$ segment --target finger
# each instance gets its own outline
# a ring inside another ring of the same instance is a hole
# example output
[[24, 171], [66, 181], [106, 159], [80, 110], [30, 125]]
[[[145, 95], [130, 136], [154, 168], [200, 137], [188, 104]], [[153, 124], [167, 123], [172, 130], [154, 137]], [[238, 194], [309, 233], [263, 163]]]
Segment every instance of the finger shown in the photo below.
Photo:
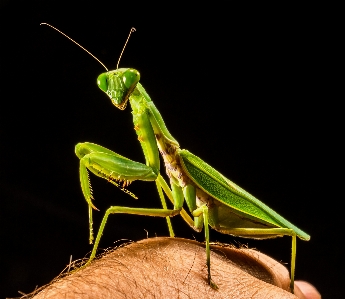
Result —
[[303, 281], [295, 281], [295, 284], [303, 294], [304, 295], [306, 299], [321, 299], [321, 295], [314, 286], [307, 282]]

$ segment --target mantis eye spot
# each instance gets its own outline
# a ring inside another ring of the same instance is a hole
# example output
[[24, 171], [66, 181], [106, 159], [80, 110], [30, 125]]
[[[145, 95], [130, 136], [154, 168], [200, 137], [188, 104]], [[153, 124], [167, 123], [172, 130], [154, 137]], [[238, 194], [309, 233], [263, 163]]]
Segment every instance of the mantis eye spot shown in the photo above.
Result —
[[97, 80], [97, 84], [100, 89], [105, 92], [107, 92], [108, 88], [108, 78], [106, 73], [102, 73], [102, 74], [98, 76]]

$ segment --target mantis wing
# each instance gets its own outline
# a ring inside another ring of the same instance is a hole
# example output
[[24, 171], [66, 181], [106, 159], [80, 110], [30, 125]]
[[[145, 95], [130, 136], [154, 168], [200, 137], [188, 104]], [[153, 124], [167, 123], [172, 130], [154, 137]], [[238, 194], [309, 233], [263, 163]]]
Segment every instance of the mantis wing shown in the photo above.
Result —
[[253, 222], [258, 222], [268, 226], [268, 227], [276, 227], [292, 229], [300, 239], [305, 240], [309, 240], [310, 236], [295, 226], [270, 208], [259, 200], [237, 185], [225, 177], [209, 165], [199, 158], [186, 150], [179, 150], [179, 154], [182, 166], [190, 179], [201, 189], [213, 198], [235, 211], [237, 211], [241, 218], [244, 217]]

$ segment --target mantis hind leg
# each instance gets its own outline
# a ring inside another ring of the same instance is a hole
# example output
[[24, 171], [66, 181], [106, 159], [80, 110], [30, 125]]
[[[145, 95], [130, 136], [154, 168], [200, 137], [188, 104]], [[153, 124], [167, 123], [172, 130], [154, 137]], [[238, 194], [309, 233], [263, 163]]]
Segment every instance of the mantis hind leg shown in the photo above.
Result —
[[92, 251], [90, 257], [88, 261], [84, 266], [85, 266], [89, 265], [94, 258], [95, 258], [97, 249], [102, 235], [107, 221], [110, 214], [122, 213], [127, 214], [141, 215], [145, 216], [166, 217], [172, 217], [180, 213], [180, 210], [162, 209], [156, 209], [138, 208], [134, 208], [117, 206], [113, 206], [109, 208], [108, 208], [104, 216], [99, 229], [97, 235]]
[[291, 262], [291, 275], [290, 288], [292, 293], [294, 293], [294, 281], [295, 269], [296, 251], [296, 235], [293, 235], [292, 238], [292, 245]]

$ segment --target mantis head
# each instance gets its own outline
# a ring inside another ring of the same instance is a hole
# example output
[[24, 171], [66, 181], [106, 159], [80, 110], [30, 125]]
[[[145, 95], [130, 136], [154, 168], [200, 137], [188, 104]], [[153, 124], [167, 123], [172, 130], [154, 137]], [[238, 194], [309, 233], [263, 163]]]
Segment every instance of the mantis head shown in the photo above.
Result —
[[132, 92], [136, 86], [140, 79], [140, 74], [137, 70], [130, 68], [120, 68], [113, 71], [109, 71], [98, 76], [97, 80], [97, 84], [101, 90], [105, 92], [109, 97], [114, 105], [121, 110], [125, 109], [129, 98]]

